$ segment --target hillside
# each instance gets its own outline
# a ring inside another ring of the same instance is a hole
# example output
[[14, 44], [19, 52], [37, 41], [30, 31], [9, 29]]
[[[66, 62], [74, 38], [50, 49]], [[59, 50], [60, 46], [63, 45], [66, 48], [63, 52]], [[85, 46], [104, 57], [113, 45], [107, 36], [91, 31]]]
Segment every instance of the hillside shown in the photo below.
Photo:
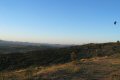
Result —
[[[0, 80], [120, 80], [120, 74], [119, 76], [120, 70], [120, 43], [116, 42], [118, 43], [111, 43], [93, 44], [94, 43], [88, 44], [75, 46], [71, 46], [62, 48], [51, 48], [47, 49], [30, 51], [22, 53], [23, 52], [19, 52], [7, 54], [1, 53], [0, 56]], [[72, 52], [77, 53], [77, 63], [71, 62], [71, 54]]]
[[50, 49], [40, 50], [31, 51], [23, 53], [17, 52], [16, 53], [4, 54], [1, 53], [0, 56], [0, 70], [11, 70], [25, 68], [32, 66], [48, 66], [58, 64], [71, 62], [71, 52], [73, 52], [77, 53], [77, 58], [80, 59], [86, 59], [94, 57], [96, 57], [109, 56], [115, 54], [120, 53], [120, 43], [104, 43], [102, 44], [90, 44], [75, 46], [63, 48], [54, 48]]
[[74, 64], [71, 62], [63, 64], [53, 65], [54, 66], [41, 67], [43, 66], [37, 67], [32, 67], [24, 69], [22, 69], [18, 70], [1, 72], [1, 77], [0, 77], [1, 79], [4, 78], [4, 80], [9, 80], [7, 79], [14, 80], [12, 79], [17, 80], [120, 80], [120, 54], [113, 54], [115, 55], [100, 57], [96, 57], [87, 59], [83, 59], [79, 60], [77, 64]]

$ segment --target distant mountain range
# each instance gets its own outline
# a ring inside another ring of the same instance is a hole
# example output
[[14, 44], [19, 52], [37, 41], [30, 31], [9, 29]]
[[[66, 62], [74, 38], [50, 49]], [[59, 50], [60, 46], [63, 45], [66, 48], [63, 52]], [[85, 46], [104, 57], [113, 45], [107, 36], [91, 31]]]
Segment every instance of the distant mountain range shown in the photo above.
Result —
[[8, 53], [19, 52], [24, 52], [36, 50], [40, 50], [52, 48], [57, 48], [66, 47], [66, 45], [53, 44], [41, 43], [35, 43], [25, 42], [11, 41], [0, 40], [0, 54], [4, 53]]
[[63, 47], [67, 45], [54, 44], [42, 43], [37, 43], [25, 42], [11, 41], [0, 40], [0, 46], [43, 46], [41, 45], [45, 46], [58, 47]]

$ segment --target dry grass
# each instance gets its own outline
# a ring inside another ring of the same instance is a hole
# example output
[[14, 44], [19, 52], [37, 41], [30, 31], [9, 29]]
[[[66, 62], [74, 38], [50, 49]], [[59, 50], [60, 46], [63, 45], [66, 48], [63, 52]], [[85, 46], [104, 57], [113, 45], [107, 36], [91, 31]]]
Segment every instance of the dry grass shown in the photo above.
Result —
[[9, 72], [5, 72], [0, 74], [0, 80], [8, 80], [9, 77], [12, 80], [12, 78], [17, 78], [14, 80], [29, 80], [27, 79], [36, 80], [120, 80], [119, 78], [120, 68], [120, 56], [118, 55], [119, 56], [106, 57], [108, 56], [104, 57], [99, 57], [88, 59], [84, 59], [80, 60], [78, 64], [73, 64], [72, 62], [70, 63], [56, 65], [45, 67], [30, 68], [19, 70], [17, 70]]

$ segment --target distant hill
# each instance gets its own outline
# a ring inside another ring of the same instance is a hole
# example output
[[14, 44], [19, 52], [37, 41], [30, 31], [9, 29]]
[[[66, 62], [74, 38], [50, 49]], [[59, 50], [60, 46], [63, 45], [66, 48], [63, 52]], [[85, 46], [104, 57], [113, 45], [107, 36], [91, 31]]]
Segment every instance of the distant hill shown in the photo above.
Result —
[[15, 41], [17, 42], [13, 41], [10, 41], [0, 40], [0, 54], [3, 54], [4, 52], [4, 54], [16, 52], [24, 52], [36, 50], [42, 50], [50, 48], [59, 48], [67, 46], [65, 45], [53, 44], [49, 44], [45, 43], [47, 44], [43, 43], [37, 43], [23, 42], [19, 42]]
[[57, 47], [63, 47], [68, 45], [53, 44], [45, 43], [38, 43], [24, 42], [14, 41], [10, 41], [0, 40], [0, 46], [44, 46]]

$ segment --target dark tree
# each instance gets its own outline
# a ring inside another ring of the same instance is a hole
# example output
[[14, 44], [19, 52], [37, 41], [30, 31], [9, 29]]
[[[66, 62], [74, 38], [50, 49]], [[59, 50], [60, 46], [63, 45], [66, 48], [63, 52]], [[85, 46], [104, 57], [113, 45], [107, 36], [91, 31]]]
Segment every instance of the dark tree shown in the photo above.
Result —
[[71, 55], [71, 59], [74, 64], [77, 64], [78, 62], [78, 56], [77, 52], [72, 52]]

